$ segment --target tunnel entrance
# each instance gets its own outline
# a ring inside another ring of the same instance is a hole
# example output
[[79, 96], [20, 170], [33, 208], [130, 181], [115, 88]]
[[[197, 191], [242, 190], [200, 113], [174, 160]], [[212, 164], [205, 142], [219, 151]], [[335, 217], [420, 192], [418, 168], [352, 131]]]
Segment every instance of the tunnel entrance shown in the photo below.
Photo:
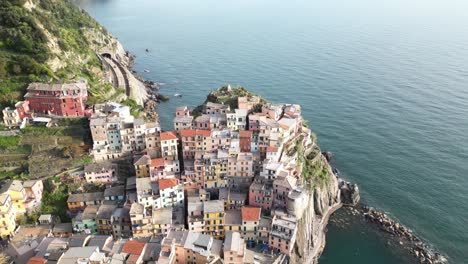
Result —
[[109, 53], [102, 53], [101, 55], [106, 58], [112, 59], [112, 55]]

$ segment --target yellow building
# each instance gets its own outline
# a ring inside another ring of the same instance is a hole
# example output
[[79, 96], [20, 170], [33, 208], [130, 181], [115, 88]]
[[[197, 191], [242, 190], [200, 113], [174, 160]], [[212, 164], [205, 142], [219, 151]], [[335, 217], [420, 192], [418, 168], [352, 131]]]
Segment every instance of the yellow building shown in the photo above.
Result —
[[16, 210], [11, 198], [9, 194], [0, 194], [0, 237], [5, 238], [11, 234], [15, 229], [16, 225], [15, 221], [16, 215]]
[[1, 187], [0, 192], [2, 194], [7, 194], [9, 195], [17, 213], [25, 213], [26, 211], [26, 207], [25, 203], [27, 199], [27, 195], [26, 191], [21, 182], [22, 181], [14, 180], [13, 181], [9, 181], [7, 182]]
[[242, 220], [241, 210], [235, 209], [232, 210], [228, 210], [225, 212], [224, 221], [224, 229], [225, 233], [229, 232], [230, 231], [236, 231], [241, 232]]
[[146, 211], [143, 205], [140, 204], [135, 202], [131, 206], [130, 212], [130, 217], [132, 225], [132, 229], [133, 237], [138, 238], [145, 237], [149, 237], [153, 236], [153, 226], [151, 216], [146, 214]]
[[[225, 178], [227, 171], [227, 159], [224, 157], [220, 157], [220, 155], [215, 153], [206, 153], [204, 158], [209, 160], [209, 164], [205, 164], [204, 186], [206, 189], [215, 188], [221, 188], [226, 186], [226, 182]], [[227, 158], [227, 152], [226, 155]]]
[[204, 217], [203, 219], [205, 223], [205, 233], [212, 236], [217, 239], [224, 239], [224, 201], [220, 200], [214, 200], [210, 201], [204, 201]]
[[150, 175], [149, 170], [150, 172], [150, 165], [151, 159], [149, 155], [144, 155], [134, 163], [135, 173], [136, 173], [136, 177], [141, 178], [145, 177], [149, 177]]

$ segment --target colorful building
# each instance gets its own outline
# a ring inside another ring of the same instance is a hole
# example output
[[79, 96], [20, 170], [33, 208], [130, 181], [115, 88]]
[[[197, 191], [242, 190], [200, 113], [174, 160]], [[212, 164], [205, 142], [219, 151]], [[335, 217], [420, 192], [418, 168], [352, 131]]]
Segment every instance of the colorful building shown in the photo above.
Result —
[[97, 230], [98, 234], [103, 235], [112, 235], [112, 216], [117, 206], [116, 204], [104, 204], [100, 205], [96, 215]]
[[89, 193], [71, 194], [68, 199], [67, 201], [68, 207], [69, 210], [74, 213], [84, 209], [89, 205], [100, 205], [104, 199], [104, 194], [101, 192], [96, 192], [92, 193]]
[[251, 144], [252, 140], [253, 132], [248, 130], [241, 130], [239, 133], [239, 139], [240, 151], [248, 153], [251, 152]]
[[261, 214], [261, 208], [259, 207], [245, 206], [241, 208], [242, 218], [242, 231], [241, 231], [244, 239], [249, 241], [253, 241], [257, 240], [259, 233], [258, 227], [260, 222]]
[[10, 197], [16, 212], [16, 213], [21, 214], [25, 213], [26, 211], [26, 204], [28, 196], [26, 192], [26, 190], [23, 186], [22, 182], [17, 180], [12, 180], [14, 181], [8, 181], [1, 187], [0, 192], [2, 194], [8, 194]]
[[239, 232], [226, 232], [226, 236], [224, 242], [224, 246], [223, 250], [224, 256], [224, 263], [229, 264], [240, 264], [245, 263], [246, 244], [244, 240], [241, 236]]
[[205, 201], [203, 205], [204, 209], [204, 214], [205, 230], [205, 234], [209, 234], [216, 238], [223, 239], [224, 237], [224, 212], [225, 214], [224, 205], [224, 201], [220, 200], [214, 200], [210, 201]]
[[164, 157], [170, 159], [178, 159], [178, 139], [177, 135], [175, 131], [170, 131], [166, 132], [162, 132], [160, 136], [161, 140], [161, 152], [163, 156]]
[[10, 236], [14, 231], [16, 227], [16, 209], [14, 205], [10, 195], [7, 193], [2, 193], [4, 194], [0, 194], [0, 235], [2, 238], [6, 238]]
[[76, 83], [59, 84], [31, 83], [27, 88], [27, 92], [24, 99], [29, 102], [29, 108], [33, 113], [71, 117], [82, 117], [86, 115], [86, 102], [88, 95], [87, 91], [88, 85], [86, 81], [74, 82]]
[[151, 237], [153, 234], [153, 227], [151, 215], [148, 215], [144, 206], [138, 203], [133, 203], [130, 209], [130, 213], [129, 211], [132, 227], [132, 231], [133, 237], [137, 238], [140, 237]]
[[102, 162], [89, 164], [85, 165], [84, 169], [85, 173], [85, 178], [86, 182], [90, 183], [94, 183], [111, 184], [118, 181], [118, 165], [114, 164], [109, 161], [104, 161]]
[[85, 211], [80, 212], [72, 219], [72, 223], [74, 231], [78, 232], [82, 232], [88, 234], [96, 234], [97, 232], [96, 216], [99, 209], [99, 205], [89, 205], [83, 210]]
[[168, 178], [164, 179], [160, 179], [158, 182], [159, 186], [159, 193], [161, 200], [161, 207], [165, 208], [168, 207], [183, 207], [184, 199], [184, 190], [183, 185], [179, 183], [178, 179], [174, 178]]
[[291, 253], [295, 242], [297, 230], [297, 222], [296, 218], [290, 216], [284, 215], [274, 215], [272, 222], [272, 227], [270, 232], [269, 243], [270, 248], [274, 249], [277, 253], [282, 253], [289, 256]]

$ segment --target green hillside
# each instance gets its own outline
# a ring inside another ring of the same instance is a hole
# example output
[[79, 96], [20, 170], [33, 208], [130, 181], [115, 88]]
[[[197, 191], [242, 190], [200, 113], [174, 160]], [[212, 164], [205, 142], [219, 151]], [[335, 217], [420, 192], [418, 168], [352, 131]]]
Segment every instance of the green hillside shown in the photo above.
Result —
[[112, 45], [113, 38], [93, 19], [85, 12], [81, 10], [68, 0], [1, 0], [0, 5], [0, 107], [11, 105], [22, 98], [28, 83], [34, 81], [52, 82], [69, 80], [80, 77], [85, 77], [91, 83], [91, 93], [101, 88], [109, 90], [109, 86], [100, 82], [103, 72], [101, 64], [93, 50], [98, 48]]

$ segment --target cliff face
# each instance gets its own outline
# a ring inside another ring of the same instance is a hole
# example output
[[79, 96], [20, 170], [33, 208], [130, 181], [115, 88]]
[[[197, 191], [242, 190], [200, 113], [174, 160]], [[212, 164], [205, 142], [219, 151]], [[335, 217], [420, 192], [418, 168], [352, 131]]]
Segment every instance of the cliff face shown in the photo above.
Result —
[[324, 157], [320, 158], [329, 171], [331, 176], [326, 184], [315, 186], [309, 194], [309, 202], [301, 218], [299, 219], [298, 224], [297, 237], [293, 253], [290, 258], [291, 263], [316, 263], [325, 245], [325, 231], [329, 216], [337, 209], [341, 207], [340, 191], [337, 177], [331, 173], [331, 169]]

